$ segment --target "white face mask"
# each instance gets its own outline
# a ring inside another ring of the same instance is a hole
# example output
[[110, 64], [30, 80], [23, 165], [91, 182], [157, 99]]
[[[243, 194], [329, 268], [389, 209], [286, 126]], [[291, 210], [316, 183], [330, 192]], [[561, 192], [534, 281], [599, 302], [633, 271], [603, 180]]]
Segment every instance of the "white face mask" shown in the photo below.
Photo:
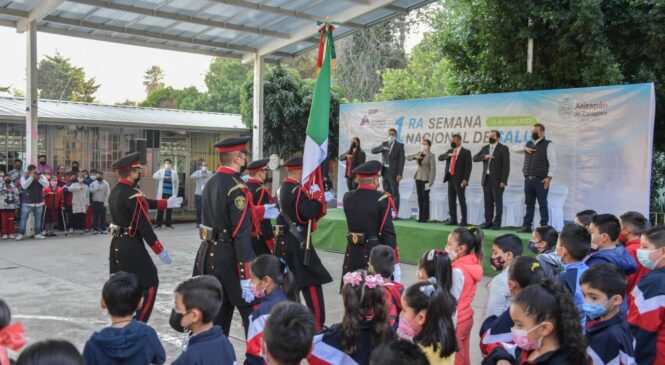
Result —
[[207, 172], [208, 169], [207, 166], [202, 166], [201, 168], [203, 172]]
[[425, 152], [429, 150], [429, 147], [426, 145], [422, 145], [421, 148], [422, 151]]
[[390, 142], [394, 142], [396, 139], [396, 137], [394, 136], [389, 136], [389, 140]]

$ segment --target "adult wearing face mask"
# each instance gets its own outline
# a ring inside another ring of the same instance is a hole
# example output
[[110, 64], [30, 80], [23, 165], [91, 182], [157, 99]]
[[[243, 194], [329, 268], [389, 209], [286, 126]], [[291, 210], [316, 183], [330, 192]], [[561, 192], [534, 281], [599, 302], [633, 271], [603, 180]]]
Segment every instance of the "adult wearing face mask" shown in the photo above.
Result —
[[[164, 167], [153, 174], [153, 179], [158, 180], [157, 199], [168, 199], [172, 197], [176, 197], [178, 194], [179, 184], [178, 173], [172, 167], [172, 161], [169, 159], [164, 159]], [[173, 229], [172, 224], [172, 209], [166, 209], [166, 218], [164, 221], [164, 211], [157, 211], [155, 228], [161, 228], [163, 223], [167, 227]]]
[[538, 201], [540, 216], [540, 225], [545, 226], [549, 224], [549, 215], [547, 198], [550, 185], [557, 168], [556, 154], [553, 143], [545, 138], [545, 126], [539, 123], [533, 125], [531, 140], [527, 142], [525, 146], [514, 146], [513, 152], [525, 154], [524, 165], [522, 171], [525, 177], [524, 188], [526, 209], [521, 232], [527, 233], [532, 231], [532, 226], [535, 210], [536, 199]]
[[51, 165], [47, 164], [46, 155], [42, 154], [38, 156], [38, 163], [37, 170], [43, 173], [47, 173], [49, 175], [53, 175], [54, 171], [53, 167]]
[[108, 206], [110, 191], [110, 186], [104, 179], [104, 173], [100, 171], [95, 173], [96, 179], [90, 185], [90, 189], [92, 201], [92, 206], [93, 216], [92, 220], [93, 234], [106, 233], [106, 209]]
[[75, 181], [77, 179], [77, 175], [81, 172], [79, 168], [79, 165], [78, 161], [72, 161], [71, 164], [71, 171], [67, 174], [69, 175], [71, 180]]
[[418, 199], [419, 215], [418, 222], [425, 222], [429, 221], [430, 207], [430, 202], [429, 195], [431, 188], [434, 183], [436, 174], [436, 162], [435, 157], [431, 152], [431, 141], [428, 139], [423, 139], [420, 152], [416, 154], [408, 156], [406, 160], [415, 160], [418, 164], [418, 168], [414, 178], [416, 182], [416, 188]]
[[206, 161], [201, 161], [200, 169], [195, 172], [189, 177], [194, 180], [196, 185], [195, 194], [196, 220], [196, 225], [198, 228], [201, 223], [202, 205], [202, 192], [205, 185], [209, 179], [212, 174], [208, 171], [208, 167]]
[[388, 140], [371, 150], [372, 154], [382, 154], [383, 172], [383, 189], [394, 197], [397, 213], [399, 210], [400, 201], [399, 188], [399, 183], [402, 178], [405, 160], [404, 144], [397, 141], [397, 132], [394, 128], [390, 128], [388, 132]]
[[[254, 205], [256, 206], [275, 203], [274, 199], [268, 187], [264, 185], [268, 179], [268, 167], [269, 159], [259, 159], [251, 162], [247, 167], [247, 171], [249, 176], [246, 182], [247, 188], [251, 193]], [[252, 237], [252, 246], [257, 257], [263, 254], [272, 254], [275, 244], [275, 239], [271, 219], [262, 219], [260, 223], [260, 229], [257, 235]]]
[[467, 208], [465, 194], [465, 189], [469, 184], [469, 180], [472, 169], [472, 159], [470, 151], [462, 147], [462, 137], [458, 134], [452, 134], [451, 149], [438, 157], [438, 161], [446, 161], [446, 171], [444, 179], [444, 183], [448, 182], [448, 199], [450, 219], [445, 223], [449, 225], [458, 225], [457, 214], [457, 207], [456, 202], [459, 200], [461, 215], [461, 221], [459, 221], [459, 226], [467, 226]]
[[339, 161], [345, 161], [346, 165], [345, 173], [345, 177], [347, 182], [347, 187], [348, 191], [355, 190], [358, 184], [355, 180], [356, 176], [352, 171], [357, 167], [362, 164], [366, 161], [366, 154], [362, 149], [360, 145], [360, 141], [358, 137], [353, 137], [352, 142], [348, 150], [344, 153], [339, 156]]
[[501, 226], [503, 205], [503, 194], [508, 181], [510, 170], [510, 159], [508, 147], [499, 142], [500, 136], [500, 132], [496, 130], [489, 131], [489, 144], [484, 146], [473, 158], [473, 162], [483, 162], [483, 167], [481, 181], [484, 195], [485, 215], [485, 223], [480, 226], [485, 229], [491, 228], [494, 230], [499, 230]]

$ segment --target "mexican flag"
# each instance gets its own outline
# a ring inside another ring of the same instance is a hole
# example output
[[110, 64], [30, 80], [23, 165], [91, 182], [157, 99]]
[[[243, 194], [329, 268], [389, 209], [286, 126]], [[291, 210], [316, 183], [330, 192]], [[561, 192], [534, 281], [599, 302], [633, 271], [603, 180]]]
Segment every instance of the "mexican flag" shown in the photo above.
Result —
[[318, 74], [312, 97], [312, 102], [306, 130], [306, 137], [303, 156], [303, 175], [302, 182], [304, 187], [309, 188], [313, 184], [318, 184], [324, 192], [321, 171], [321, 166], [328, 154], [328, 141], [330, 117], [331, 79], [331, 68], [335, 61], [335, 52], [332, 33], [334, 25], [329, 22], [319, 23], [320, 41], [317, 65]]

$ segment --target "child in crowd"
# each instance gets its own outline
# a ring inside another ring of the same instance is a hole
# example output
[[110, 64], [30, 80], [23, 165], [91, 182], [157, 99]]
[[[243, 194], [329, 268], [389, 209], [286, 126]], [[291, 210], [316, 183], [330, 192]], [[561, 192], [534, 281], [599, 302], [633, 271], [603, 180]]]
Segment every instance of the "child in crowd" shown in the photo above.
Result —
[[563, 285], [547, 277], [540, 284], [530, 285], [525, 288], [514, 297], [510, 310], [510, 314], [515, 326], [511, 329], [514, 344], [502, 343], [493, 349], [489, 356], [483, 360], [482, 365], [507, 364], [525, 364], [560, 365], [565, 364], [578, 365], [587, 364], [585, 342], [578, 312], [570, 294]]
[[81, 172], [76, 175], [76, 181], [71, 183], [68, 188], [68, 190], [72, 195], [72, 227], [75, 233], [79, 233], [80, 234], [84, 232], [85, 224], [85, 215], [90, 202], [88, 186], [84, 183], [85, 177]]
[[[46, 340], [34, 343], [26, 348], [20, 355], [17, 360], [16, 365], [86, 365], [81, 355], [75, 346], [68, 341], [60, 340]], [[90, 364], [97, 364], [95, 363], [87, 363]]]
[[392, 331], [387, 316], [387, 311], [385, 302], [382, 276], [378, 274], [372, 275], [360, 270], [344, 274], [343, 281], [342, 296], [344, 308], [343, 322], [325, 330], [314, 338], [314, 350], [307, 360], [311, 364], [319, 365], [326, 364], [349, 364], [368, 365], [372, 349], [392, 338]]
[[101, 171], [95, 173], [95, 180], [90, 183], [89, 188], [91, 193], [92, 209], [92, 224], [93, 234], [104, 233], [106, 232], [106, 209], [108, 206], [108, 200], [110, 193], [110, 186], [104, 179], [104, 175]]
[[11, 177], [8, 175], [3, 175], [0, 185], [0, 213], [2, 228], [2, 238], [5, 239], [14, 238], [16, 210], [20, 207], [19, 192], [15, 184], [11, 181]]
[[630, 294], [632, 298], [629, 310], [628, 322], [636, 342], [635, 359], [638, 364], [665, 364], [665, 303], [662, 299], [665, 295], [665, 227], [659, 226], [647, 230], [641, 237], [641, 245], [637, 253], [637, 258], [644, 267], [651, 271], [645, 274]]
[[256, 299], [260, 300], [260, 303], [249, 317], [249, 322], [246, 349], [246, 357], [245, 364], [252, 364], [263, 365], [264, 361], [261, 356], [261, 352], [263, 343], [265, 323], [270, 315], [270, 311], [278, 304], [289, 300], [296, 301], [297, 289], [293, 273], [289, 271], [285, 261], [269, 254], [265, 254], [254, 259], [250, 266], [250, 289]]
[[454, 313], [456, 304], [452, 296], [435, 283], [427, 282], [419, 282], [407, 288], [402, 299], [403, 312], [400, 318], [397, 334], [400, 338], [417, 343], [432, 365], [452, 365], [455, 353], [458, 349], [458, 343], [452, 318]]
[[626, 296], [629, 307], [633, 297], [630, 294], [639, 281], [649, 270], [644, 267], [637, 259], [637, 251], [640, 247], [641, 242], [640, 241], [641, 236], [646, 230], [650, 228], [650, 223], [640, 212], [630, 211], [621, 215], [620, 220], [621, 231], [618, 239], [623, 242], [626, 250], [637, 262], [637, 271], [633, 274], [626, 277], [627, 281]]
[[584, 210], [577, 213], [575, 219], [575, 224], [579, 225], [587, 229], [588, 230], [593, 218], [593, 217], [597, 215], [596, 211], [592, 210]]
[[[427, 281], [438, 284], [445, 290], [448, 290], [452, 295], [453, 283], [453, 277], [452, 262], [447, 251], [437, 250], [431, 250], [424, 253], [421, 257], [419, 261], [416, 277], [418, 281]], [[459, 297], [460, 292], [457, 293], [456, 301]]]
[[[312, 350], [315, 327], [315, 321], [313, 316], [309, 310], [304, 306], [300, 304], [289, 302], [282, 302], [272, 310], [268, 319], [264, 330], [263, 351], [270, 365], [300, 365], [302, 361], [309, 355]], [[318, 363], [310, 362], [311, 365], [315, 365]]]
[[488, 285], [489, 294], [488, 296], [485, 314], [485, 320], [489, 317], [498, 316], [505, 312], [510, 307], [511, 299], [511, 295], [508, 283], [508, 271], [514, 259], [522, 255], [523, 248], [521, 239], [514, 234], [506, 234], [496, 238], [493, 243], [492, 248], [492, 254], [490, 258], [490, 265], [497, 271], [501, 272], [492, 279]]
[[546, 274], [550, 277], [556, 277], [564, 270], [560, 259], [556, 252], [556, 246], [559, 234], [553, 226], [542, 226], [534, 229], [532, 233], [532, 238], [529, 242], [528, 246], [531, 252], [538, 255], [536, 256]]
[[170, 324], [175, 331], [186, 333], [183, 343], [183, 352], [171, 365], [187, 365], [192, 364], [203, 365], [234, 364], [236, 360], [234, 349], [228, 339], [223, 333], [221, 327], [213, 325], [212, 321], [220, 309], [223, 301], [221, 284], [215, 276], [205, 275], [191, 278], [179, 284], [175, 290], [175, 308], [171, 311]]
[[[559, 281], [565, 284], [572, 295], [579, 312], [581, 313], [584, 300], [584, 296], [579, 283], [582, 274], [589, 268], [583, 260], [589, 254], [591, 237], [588, 230], [582, 226], [574, 224], [569, 224], [564, 227], [559, 236], [557, 251], [557, 255], [561, 258], [565, 271], [558, 276]], [[582, 316], [581, 321], [583, 329], [586, 323], [586, 319]]]
[[385, 245], [377, 245], [370, 251], [369, 268], [370, 273], [374, 273], [379, 274], [383, 277], [384, 281], [383, 285], [387, 308], [389, 321], [392, 328], [396, 331], [398, 324], [398, 319], [402, 309], [401, 304], [401, 296], [404, 289], [403, 285], [391, 279], [395, 265], [395, 250], [389, 246]]
[[64, 206], [63, 188], [58, 187], [58, 177], [52, 176], [49, 181], [49, 186], [44, 188], [43, 193], [44, 193], [45, 209], [44, 226], [45, 236], [49, 237], [57, 235], [54, 232], [56, 224], [58, 223], [59, 217]]
[[[535, 258], [526, 256], [520, 256], [515, 259], [509, 270], [508, 280], [509, 292], [512, 298], [529, 285], [538, 284], [547, 276], [540, 263]], [[511, 329], [514, 325], [509, 308], [498, 316], [487, 317], [481, 327], [480, 351], [486, 357], [500, 342], [509, 343], [513, 343]]]
[[484, 236], [482, 230], [477, 227], [466, 228], [461, 226], [450, 233], [447, 240], [446, 250], [453, 263], [453, 285], [452, 292], [454, 297], [458, 298], [457, 327], [456, 335], [458, 342], [459, 351], [455, 357], [455, 365], [470, 365], [470, 335], [473, 325], [473, 315], [472, 302], [475, 296], [478, 282], [482, 279], [483, 271], [482, 265]]
[[103, 286], [102, 295], [100, 302], [102, 308], [107, 310], [111, 318], [111, 326], [93, 334], [84, 346], [83, 356], [87, 364], [116, 364], [120, 363], [129, 365], [156, 364], [162, 364], [166, 361], [165, 351], [154, 329], [146, 324], [132, 319], [137, 309], [141, 307], [142, 295], [142, 289], [136, 276], [130, 273], [118, 272], [110, 277]]
[[587, 270], [581, 277], [581, 284], [585, 299], [583, 315], [589, 320], [586, 335], [588, 342], [587, 354], [591, 365], [620, 364], [635, 364], [634, 353], [634, 340], [628, 324], [623, 316], [619, 315], [627, 285], [625, 278], [613, 264], [597, 264]]
[[589, 230], [591, 234], [591, 245], [592, 251], [590, 255], [586, 260], [587, 266], [591, 267], [597, 264], [604, 263], [614, 264], [625, 276], [635, 273], [637, 269], [637, 264], [635, 260], [626, 250], [623, 246], [617, 243], [620, 234], [621, 228], [619, 219], [610, 214], [600, 214], [593, 217]]
[[9, 306], [0, 298], [0, 365], [8, 365], [11, 363], [7, 351], [9, 349], [16, 352], [20, 350], [24, 346], [26, 342], [24, 338], [24, 330], [21, 323], [11, 323], [11, 312]]
[[387, 364], [394, 365], [430, 365], [430, 362], [417, 345], [411, 342], [403, 340], [396, 340], [396, 341], [381, 345], [374, 349], [370, 358], [370, 365], [383, 365]]

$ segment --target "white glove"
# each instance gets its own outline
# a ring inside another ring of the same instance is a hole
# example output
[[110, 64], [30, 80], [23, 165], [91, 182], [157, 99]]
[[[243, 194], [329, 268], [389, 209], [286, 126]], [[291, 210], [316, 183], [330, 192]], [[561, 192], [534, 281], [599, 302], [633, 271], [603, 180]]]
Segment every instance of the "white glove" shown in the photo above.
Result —
[[244, 175], [242, 176], [241, 177], [241, 178], [243, 182], [247, 182], [249, 178], [249, 175]]
[[264, 212], [263, 219], [275, 219], [278, 217], [280, 212], [278, 208], [277, 208], [275, 204], [265, 204], [264, 207]]
[[399, 263], [398, 263], [394, 265], [393, 276], [395, 282], [400, 283], [401, 283], [401, 268]]
[[320, 187], [316, 184], [313, 184], [310, 188], [310, 194], [315, 194], [313, 193], [317, 192], [321, 191]]
[[254, 299], [254, 295], [252, 293], [250, 289], [250, 279], [243, 279], [245, 280], [240, 280], [240, 284], [242, 293], [242, 297], [247, 303], [251, 303]]
[[325, 200], [326, 202], [330, 202], [334, 198], [334, 194], [332, 192], [328, 191], [326, 191], [324, 195], [325, 196]]
[[168, 253], [168, 252], [165, 248], [158, 256], [161, 261], [165, 264], [170, 265], [172, 262], [172, 260]]
[[167, 208], [180, 208], [182, 204], [183, 200], [183, 198], [181, 197], [173, 196], [167, 199]]

